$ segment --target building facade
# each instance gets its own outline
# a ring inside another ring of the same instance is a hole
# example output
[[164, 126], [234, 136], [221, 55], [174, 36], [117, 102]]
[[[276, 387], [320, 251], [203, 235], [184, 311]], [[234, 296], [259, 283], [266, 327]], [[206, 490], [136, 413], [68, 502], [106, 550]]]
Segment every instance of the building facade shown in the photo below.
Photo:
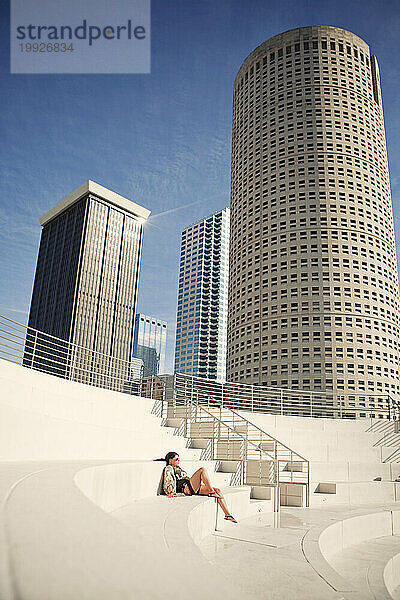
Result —
[[[41, 218], [42, 232], [30, 310], [28, 326], [67, 342], [68, 354], [58, 345], [59, 363], [65, 363], [71, 377], [85, 382], [92, 381], [94, 372], [100, 377], [113, 370], [115, 380], [126, 378], [125, 367], [129, 363], [132, 352], [133, 322], [135, 311], [143, 225], [150, 211], [91, 181], [87, 182], [50, 210]], [[49, 335], [44, 338], [49, 343]], [[108, 360], [113, 356], [113, 364]], [[46, 370], [52, 370], [48, 364]]]
[[355, 34], [335, 27], [316, 26], [291, 30], [272, 38], [255, 49], [243, 63], [234, 82], [231, 200], [231, 224], [227, 380], [280, 387], [398, 395], [399, 291], [390, 188], [378, 64], [366, 43]]
[[220, 381], [225, 380], [226, 368], [227, 304], [228, 300], [230, 208], [226, 208], [186, 228], [182, 233], [177, 318], [175, 361], [175, 372], [186, 373]]
[[167, 343], [167, 323], [158, 319], [140, 313], [135, 316], [135, 324], [133, 342], [133, 356], [142, 360], [147, 374], [165, 374], [166, 341]]

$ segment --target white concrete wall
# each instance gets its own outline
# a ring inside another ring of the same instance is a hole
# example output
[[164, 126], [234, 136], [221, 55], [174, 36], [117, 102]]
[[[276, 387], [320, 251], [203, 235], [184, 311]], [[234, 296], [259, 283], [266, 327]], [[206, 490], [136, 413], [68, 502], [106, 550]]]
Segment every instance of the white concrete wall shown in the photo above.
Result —
[[160, 427], [160, 419], [151, 414], [154, 401], [72, 382], [22, 367], [0, 359], [0, 461], [48, 460], [125, 459], [157, 458], [172, 450], [182, 451], [176, 445], [185, 441], [176, 437], [171, 440], [171, 432]]
[[399, 597], [396, 593], [397, 588], [400, 586], [400, 553], [392, 557], [388, 562], [385, 567], [383, 574], [384, 582], [387, 589], [390, 595], [394, 598]]
[[388, 511], [374, 513], [358, 516], [335, 522], [324, 530], [320, 535], [319, 540], [319, 546], [322, 554], [328, 562], [336, 553], [341, 552], [351, 546], [370, 540], [386, 536], [397, 535], [400, 533], [399, 526], [399, 515], [400, 511]]
[[[0, 360], [0, 460], [131, 459], [152, 458], [160, 456], [171, 449], [170, 432], [160, 429], [160, 420], [150, 413], [154, 404], [152, 400], [101, 389], [61, 379]], [[365, 442], [373, 439], [373, 434], [364, 433], [368, 423], [364, 421], [346, 421], [278, 416], [248, 413], [244, 413], [247, 418], [311, 460], [322, 462], [378, 461], [379, 449]]]
[[351, 420], [316, 418], [307, 417], [307, 418], [243, 412], [243, 416], [266, 432], [275, 437], [311, 461], [330, 462], [345, 462], [354, 461], [359, 462], [380, 461], [380, 448], [373, 446], [374, 441], [381, 436], [366, 432], [371, 421], [365, 419]]

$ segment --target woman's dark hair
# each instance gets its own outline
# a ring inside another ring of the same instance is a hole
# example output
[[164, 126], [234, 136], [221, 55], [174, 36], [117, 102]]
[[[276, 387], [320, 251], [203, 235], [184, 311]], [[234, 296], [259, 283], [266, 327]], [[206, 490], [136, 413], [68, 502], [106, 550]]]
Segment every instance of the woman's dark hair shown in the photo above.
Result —
[[166, 458], [162, 458], [154, 459], [154, 461], [165, 461], [166, 465], [170, 464], [169, 463], [169, 460], [174, 458], [180, 455], [176, 452], [168, 452], [165, 457]]

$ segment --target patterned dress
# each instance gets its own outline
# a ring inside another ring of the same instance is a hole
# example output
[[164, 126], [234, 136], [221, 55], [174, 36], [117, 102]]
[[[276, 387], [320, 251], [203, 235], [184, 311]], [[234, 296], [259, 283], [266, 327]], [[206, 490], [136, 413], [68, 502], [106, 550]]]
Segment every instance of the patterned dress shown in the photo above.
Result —
[[[165, 495], [171, 493], [175, 494], [177, 490], [177, 483], [179, 485], [179, 481], [183, 479], [188, 480], [189, 478], [188, 474], [184, 470], [179, 467], [174, 467], [168, 464], [163, 470], [158, 490], [158, 494]], [[168, 492], [168, 488], [170, 488], [171, 492]]]

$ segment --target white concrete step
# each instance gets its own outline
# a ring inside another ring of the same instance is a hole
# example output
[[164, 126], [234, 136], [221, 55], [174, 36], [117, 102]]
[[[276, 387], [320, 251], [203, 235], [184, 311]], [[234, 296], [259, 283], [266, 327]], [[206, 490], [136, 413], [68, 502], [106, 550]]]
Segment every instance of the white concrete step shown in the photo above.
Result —
[[202, 451], [201, 449], [197, 449], [184, 446], [186, 447], [182, 448], [179, 452], [179, 454], [181, 461], [181, 462], [189, 460], [193, 461], [197, 461], [201, 460], [201, 455]]
[[272, 487], [268, 486], [251, 486], [251, 498], [253, 499], [270, 501], [273, 498], [274, 490]]
[[163, 424], [164, 427], [174, 428], [175, 429], [180, 427], [182, 423], [182, 419], [178, 418], [167, 418]]
[[197, 439], [191, 438], [190, 440], [190, 444], [192, 448], [200, 449], [204, 449], [207, 448], [209, 440], [205, 439]]
[[391, 472], [392, 480], [395, 480], [400, 477], [400, 462], [398, 463], [389, 463], [391, 467]]
[[298, 432], [305, 431], [311, 431], [320, 433], [326, 435], [332, 432], [340, 431], [348, 435], [352, 435], [355, 433], [364, 433], [370, 424], [370, 420], [353, 420], [318, 418], [314, 418], [287, 416], [274, 415], [246, 412], [242, 412], [244, 417], [268, 433], [272, 433], [272, 430], [280, 431], [281, 433], [294, 431]]
[[294, 449], [306, 458], [311, 461], [336, 462], [364, 461], [365, 462], [381, 462], [381, 449], [377, 447], [371, 447], [367, 442], [363, 448], [357, 447], [351, 452], [347, 449], [339, 448], [327, 445], [326, 446], [310, 445], [304, 447], [296, 446]]
[[387, 447], [383, 447], [379, 450], [381, 450], [381, 457], [382, 461], [387, 461], [399, 463], [400, 461], [400, 448]]
[[373, 444], [398, 447], [400, 444], [400, 434], [394, 432], [393, 426], [379, 432], [371, 432], [367, 430], [367, 434], [373, 443]]
[[235, 473], [237, 469], [238, 465], [238, 461], [220, 461], [219, 471], [221, 472], [230, 473]]
[[273, 504], [273, 500], [268, 500], [250, 499], [249, 516], [254, 515], [266, 513], [273, 512], [274, 508]]
[[390, 482], [354, 482], [352, 483], [336, 482], [336, 493], [328, 493], [329, 487], [325, 488], [327, 491], [320, 493], [316, 492], [317, 488], [324, 490], [323, 484], [330, 482], [321, 481], [317, 482], [313, 481], [310, 484], [310, 506], [313, 507], [335, 505], [364, 505], [378, 503], [389, 503], [395, 501], [395, 484]]
[[389, 462], [385, 464], [377, 461], [371, 462], [332, 462], [312, 461], [310, 464], [310, 476], [313, 481], [318, 480], [322, 481], [363, 482], [373, 481], [377, 477], [382, 477], [382, 480], [391, 481], [391, 470]]
[[232, 475], [232, 473], [226, 473], [219, 471], [213, 471], [210, 475], [211, 482], [214, 487], [220, 487], [218, 488], [226, 487], [231, 485]]

